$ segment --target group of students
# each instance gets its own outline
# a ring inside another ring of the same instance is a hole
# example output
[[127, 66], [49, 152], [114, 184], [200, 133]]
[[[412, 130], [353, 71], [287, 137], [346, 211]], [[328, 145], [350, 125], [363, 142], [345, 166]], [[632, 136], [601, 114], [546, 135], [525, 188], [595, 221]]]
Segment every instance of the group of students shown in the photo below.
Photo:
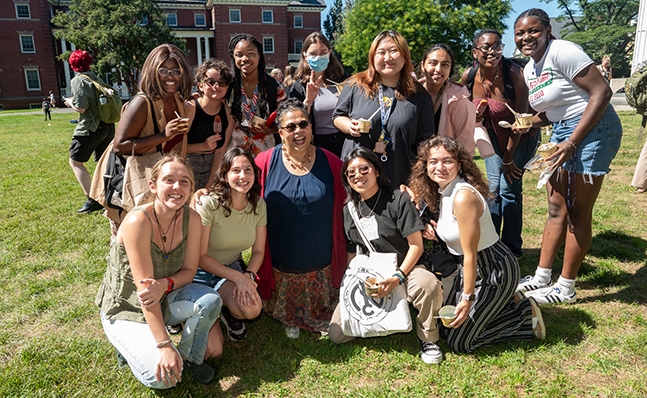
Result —
[[[246, 334], [245, 320], [255, 319], [263, 310], [284, 324], [287, 337], [298, 338], [300, 329], [327, 334], [335, 344], [349, 341], [340, 328], [339, 289], [344, 270], [358, 248], [367, 251], [346, 202], [352, 202], [363, 228], [370, 228], [374, 250], [398, 254], [398, 272], [379, 283], [378, 299], [404, 283], [408, 301], [417, 309], [416, 332], [424, 363], [440, 363], [443, 355], [437, 342], [442, 334], [451, 350], [467, 353], [498, 342], [546, 338], [546, 330], [538, 304], [575, 301], [574, 279], [591, 242], [591, 210], [621, 139], [621, 124], [609, 104], [610, 89], [591, 60], [576, 44], [552, 38], [549, 17], [540, 9], [529, 9], [516, 18], [514, 30], [516, 46], [531, 61], [523, 68], [502, 58], [501, 35], [491, 29], [479, 32], [473, 42], [474, 67], [463, 75], [464, 86], [451, 82], [455, 62], [451, 48], [438, 43], [422, 57], [423, 83], [417, 81], [406, 40], [396, 31], [381, 32], [373, 41], [368, 54], [369, 68], [347, 79], [324, 36], [315, 32], [306, 39], [288, 101], [284, 87], [266, 73], [261, 44], [250, 35], [236, 35], [229, 44], [233, 73], [221, 61], [207, 61], [196, 70], [197, 99], [191, 96], [192, 76], [181, 50], [165, 44], [152, 51], [142, 69], [141, 94], [130, 102], [116, 131], [115, 152], [142, 154], [161, 146], [167, 154], [154, 166], [142, 204], [112, 223], [115, 240], [97, 299], [106, 336], [142, 384], [155, 388], [169, 388], [181, 380], [184, 369], [202, 384], [210, 382], [216, 373], [204, 360], [221, 355], [224, 340], [217, 318], [224, 322], [230, 340], [241, 340]], [[521, 181], [523, 166], [537, 145], [537, 127], [552, 123], [557, 150], [549, 159], [556, 170], [547, 185], [549, 210], [538, 269], [534, 275], [522, 279], [517, 258], [521, 253]], [[461, 263], [446, 288], [420, 259], [427, 241], [441, 240]], [[495, 154], [486, 160], [487, 180], [474, 162], [474, 128], [483, 125], [491, 138]], [[519, 129], [506, 104], [521, 113], [533, 110], [533, 129]], [[456, 305], [456, 319], [446, 328], [434, 318], [443, 304]], [[558, 249], [565, 243], [563, 275], [551, 285], [551, 269]], [[183, 134], [189, 134], [189, 156], [181, 159], [173, 148]], [[178, 347], [169, 338], [166, 326], [184, 325]], [[251, 247], [251, 257], [245, 265], [241, 252]], [[503, 132], [498, 121], [509, 121], [513, 128]], [[160, 132], [153, 133], [152, 123], [158, 123]], [[485, 109], [474, 106], [486, 99]], [[425, 223], [419, 216], [429, 210]]]

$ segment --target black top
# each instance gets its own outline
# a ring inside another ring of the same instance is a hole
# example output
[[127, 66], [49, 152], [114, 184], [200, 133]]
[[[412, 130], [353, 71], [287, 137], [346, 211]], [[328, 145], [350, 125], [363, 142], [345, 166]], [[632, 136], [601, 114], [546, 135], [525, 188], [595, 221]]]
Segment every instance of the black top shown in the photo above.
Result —
[[[409, 195], [398, 190], [392, 193], [384, 190], [365, 201], [361, 201], [359, 207], [361, 215], [368, 216], [372, 208], [378, 227], [379, 238], [371, 241], [376, 251], [383, 253], [397, 253], [398, 265], [402, 263], [409, 249], [407, 237], [415, 232], [424, 230], [424, 226], [414, 205]], [[346, 205], [343, 212], [345, 236], [348, 242], [347, 252], [356, 252], [356, 245], [359, 245], [364, 253], [368, 252]]]
[[217, 143], [217, 148], [221, 148], [223, 146], [225, 139], [225, 134], [229, 122], [224, 104], [222, 104], [219, 112], [215, 115], [210, 115], [206, 113], [200, 105], [199, 101], [195, 98], [196, 111], [194, 119], [188, 134], [188, 143], [193, 144], [202, 143], [206, 141], [208, 137], [215, 135], [214, 126], [216, 116], [220, 117], [221, 129], [220, 134], [221, 138]]

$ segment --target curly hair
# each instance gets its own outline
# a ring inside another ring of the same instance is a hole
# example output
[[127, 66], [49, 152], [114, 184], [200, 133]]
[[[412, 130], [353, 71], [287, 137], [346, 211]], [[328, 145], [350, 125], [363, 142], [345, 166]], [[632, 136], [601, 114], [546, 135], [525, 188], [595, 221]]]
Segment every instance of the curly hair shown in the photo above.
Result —
[[227, 176], [236, 158], [243, 155], [250, 163], [254, 171], [254, 181], [252, 186], [247, 193], [247, 201], [252, 204], [252, 212], [257, 215], [257, 206], [261, 193], [261, 186], [259, 181], [260, 169], [254, 161], [253, 155], [247, 150], [242, 148], [235, 147], [228, 150], [223, 157], [216, 175], [216, 180], [212, 186], [208, 188], [209, 194], [215, 197], [217, 205], [213, 210], [217, 210], [218, 206], [222, 206], [225, 217], [229, 217], [231, 213], [232, 199], [231, 188], [228, 182]]
[[412, 168], [408, 183], [409, 188], [413, 191], [417, 203], [424, 201], [432, 212], [439, 211], [438, 207], [440, 196], [439, 189], [439, 185], [430, 178], [427, 171], [427, 165], [431, 150], [434, 148], [442, 147], [451, 154], [453, 158], [457, 160], [459, 167], [459, 176], [471, 185], [487, 200], [492, 196], [489, 190], [488, 183], [483, 174], [465, 148], [457, 141], [449, 137], [438, 136], [422, 143], [419, 148], [418, 152], [419, 154], [415, 163]]
[[293, 97], [286, 100], [280, 103], [277, 109], [276, 122], [279, 128], [286, 113], [291, 112], [297, 111], [302, 113], [310, 121], [310, 115], [307, 110], [303, 102], [298, 99]]
[[225, 62], [212, 58], [211, 58], [203, 62], [203, 64], [196, 68], [195, 75], [195, 84], [196, 84], [198, 93], [202, 96], [204, 94], [199, 87], [199, 84], [207, 80], [207, 72], [211, 69], [215, 69], [219, 74], [221, 82], [222, 81], [229, 86], [230, 86], [233, 80], [233, 76], [230, 69]]
[[242, 82], [241, 71], [235, 64], [234, 53], [237, 44], [243, 41], [247, 41], [254, 45], [259, 53], [258, 74], [258, 87], [259, 97], [256, 109], [260, 112], [260, 117], [265, 119], [269, 116], [267, 112], [268, 105], [267, 94], [267, 79], [274, 79], [265, 73], [265, 59], [262, 44], [253, 36], [249, 34], [243, 33], [233, 36], [229, 42], [228, 48], [234, 74], [233, 82], [230, 86], [227, 97], [230, 98], [230, 106], [233, 119], [239, 124], [243, 122], [243, 117], [241, 105], [242, 97], [241, 86]]
[[77, 49], [70, 54], [68, 61], [72, 69], [76, 72], [84, 72], [89, 71], [92, 61], [92, 57], [87, 51], [83, 50]]
[[170, 44], [163, 44], [158, 46], [149, 53], [142, 67], [139, 89], [149, 98], [156, 100], [167, 97], [162, 85], [158, 71], [162, 64], [170, 58], [176, 61], [181, 71], [180, 85], [178, 91], [183, 100], [191, 98], [191, 91], [193, 83], [193, 77], [192, 70], [183, 51], [177, 46]]
[[393, 40], [400, 55], [404, 60], [404, 65], [400, 73], [400, 79], [397, 86], [395, 95], [398, 100], [403, 100], [418, 92], [424, 92], [426, 91], [417, 81], [413, 76], [414, 69], [408, 44], [405, 38], [400, 34], [393, 30], [388, 30], [380, 33], [375, 37], [370, 47], [368, 55], [368, 61], [369, 65], [367, 70], [357, 73], [348, 80], [350, 86], [357, 86], [361, 88], [366, 98], [373, 98], [377, 93], [379, 87], [380, 81], [379, 75], [375, 68], [375, 56], [379, 45], [384, 39], [389, 38]]
[[[172, 152], [165, 155], [158, 161], [155, 164], [151, 170], [151, 174], [148, 182], [156, 183], [160, 173], [163, 166], [168, 163], [175, 162], [179, 163], [183, 165], [187, 168], [189, 175], [191, 186], [190, 192], [193, 193], [195, 187], [194, 176], [193, 170], [187, 158], [185, 157], [181, 157], [178, 153]], [[142, 199], [142, 203], [148, 203], [153, 201], [154, 197], [151, 191], [147, 190]]]
[[391, 184], [382, 167], [382, 163], [374, 152], [364, 147], [359, 146], [347, 155], [343, 162], [342, 169], [342, 182], [347, 194], [346, 202], [352, 201], [356, 207], [359, 207], [361, 199], [360, 194], [353, 190], [346, 175], [349, 163], [358, 157], [370, 163], [377, 177], [377, 184], [379, 188], [389, 191], [391, 190]]

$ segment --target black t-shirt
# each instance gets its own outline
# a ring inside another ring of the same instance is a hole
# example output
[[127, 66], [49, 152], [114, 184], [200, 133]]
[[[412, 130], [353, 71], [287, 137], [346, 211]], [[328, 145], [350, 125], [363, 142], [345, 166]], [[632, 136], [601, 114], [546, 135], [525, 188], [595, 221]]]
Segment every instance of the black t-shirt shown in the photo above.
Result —
[[[377, 222], [379, 238], [371, 241], [376, 251], [384, 253], [397, 253], [399, 266], [403, 261], [409, 249], [407, 237], [415, 232], [424, 230], [424, 226], [414, 205], [409, 195], [398, 190], [392, 193], [383, 189], [366, 201], [361, 201], [359, 205], [360, 217], [370, 215], [372, 210]], [[364, 253], [368, 252], [346, 205], [343, 212], [345, 236], [348, 242], [347, 251], [355, 253], [358, 244]]]
[[196, 106], [196, 113], [187, 138], [187, 142], [190, 144], [196, 144], [205, 142], [208, 137], [217, 134], [214, 130], [214, 124], [216, 116], [220, 117], [221, 129], [220, 133], [221, 138], [217, 143], [217, 148], [221, 148], [223, 146], [225, 139], [225, 133], [228, 127], [229, 122], [224, 104], [222, 104], [219, 112], [215, 115], [210, 115], [206, 113], [200, 105], [197, 99], [194, 102]]

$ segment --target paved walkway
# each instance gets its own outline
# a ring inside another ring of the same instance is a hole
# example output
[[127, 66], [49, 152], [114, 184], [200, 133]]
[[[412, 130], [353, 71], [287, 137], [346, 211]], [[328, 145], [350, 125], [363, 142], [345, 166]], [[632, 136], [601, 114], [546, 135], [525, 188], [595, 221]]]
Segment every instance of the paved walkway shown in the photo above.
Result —
[[[28, 115], [39, 114], [43, 114], [42, 109], [36, 109], [32, 110], [27, 110], [19, 112], [11, 111], [0, 111], [0, 116]], [[70, 108], [64, 107], [66, 108], [52, 108], [51, 111], [52, 115], [57, 114], [78, 114]]]

